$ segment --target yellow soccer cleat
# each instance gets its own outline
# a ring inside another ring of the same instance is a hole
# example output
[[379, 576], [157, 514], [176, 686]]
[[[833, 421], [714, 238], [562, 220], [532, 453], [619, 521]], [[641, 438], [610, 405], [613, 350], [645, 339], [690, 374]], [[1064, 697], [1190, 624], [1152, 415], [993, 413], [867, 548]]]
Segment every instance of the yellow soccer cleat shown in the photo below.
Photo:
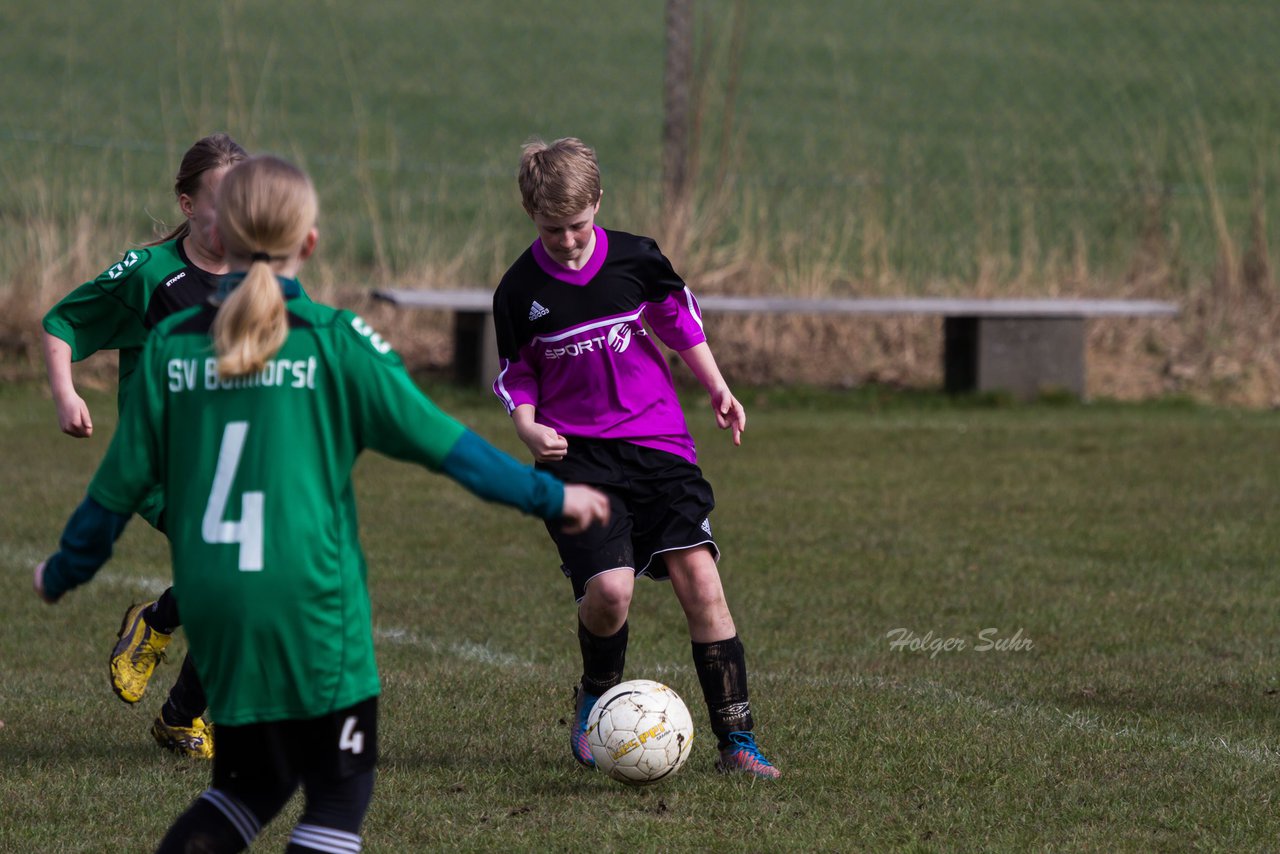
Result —
[[158, 716], [153, 725], [151, 733], [161, 747], [182, 756], [197, 759], [212, 759], [214, 754], [213, 729], [203, 717], [196, 718], [189, 727], [171, 726], [164, 721], [162, 716]]
[[126, 703], [137, 703], [142, 697], [156, 666], [163, 658], [164, 649], [170, 641], [171, 635], [155, 631], [142, 618], [142, 613], [155, 602], [132, 605], [126, 612], [118, 635], [118, 639], [110, 658], [110, 668], [112, 687], [117, 696]]

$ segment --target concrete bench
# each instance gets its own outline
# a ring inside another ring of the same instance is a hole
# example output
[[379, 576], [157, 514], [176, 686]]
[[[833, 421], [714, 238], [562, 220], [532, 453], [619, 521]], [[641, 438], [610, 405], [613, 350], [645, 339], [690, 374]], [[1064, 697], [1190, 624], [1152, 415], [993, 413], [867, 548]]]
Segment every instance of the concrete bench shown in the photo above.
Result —
[[[943, 318], [944, 346], [944, 385], [947, 392], [1002, 391], [1029, 400], [1047, 390], [1063, 390], [1082, 397], [1085, 390], [1085, 320], [1094, 317], [1171, 317], [1179, 313], [1175, 303], [1144, 300], [1093, 299], [812, 298], [705, 295], [697, 298], [705, 316], [721, 313], [899, 315], [929, 315]], [[480, 289], [448, 290], [379, 289], [372, 295], [401, 307], [452, 311], [455, 318], [455, 370], [459, 381], [488, 385], [499, 371], [492, 319], [492, 292]]]

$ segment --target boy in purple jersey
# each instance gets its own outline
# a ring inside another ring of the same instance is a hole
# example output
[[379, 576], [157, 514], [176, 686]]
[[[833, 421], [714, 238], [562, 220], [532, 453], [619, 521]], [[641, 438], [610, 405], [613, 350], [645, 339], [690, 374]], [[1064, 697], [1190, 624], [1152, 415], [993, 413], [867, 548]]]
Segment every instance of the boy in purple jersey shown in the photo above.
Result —
[[716, 768], [773, 780], [782, 774], [759, 751], [753, 733], [744, 651], [726, 601], [717, 566], [719, 551], [707, 516], [714, 507], [714, 493], [696, 464], [696, 452], [663, 354], [653, 337], [678, 353], [706, 389], [719, 427], [730, 430], [736, 446], [746, 425], [745, 411], [728, 387], [707, 344], [698, 303], [652, 239], [595, 226], [602, 193], [595, 152], [575, 138], [548, 143], [536, 140], [525, 145], [518, 176], [522, 199], [539, 237], [508, 269], [494, 295], [494, 314], [501, 369], [493, 387], [539, 467], [565, 480], [595, 485], [611, 497], [611, 523], [574, 536], [548, 525], [577, 600], [583, 672], [578, 688], [570, 748], [579, 763], [594, 765], [585, 737], [587, 715], [599, 696], [622, 680], [628, 634], [627, 617], [637, 575], [670, 581], [688, 622], [696, 669], [721, 753]]

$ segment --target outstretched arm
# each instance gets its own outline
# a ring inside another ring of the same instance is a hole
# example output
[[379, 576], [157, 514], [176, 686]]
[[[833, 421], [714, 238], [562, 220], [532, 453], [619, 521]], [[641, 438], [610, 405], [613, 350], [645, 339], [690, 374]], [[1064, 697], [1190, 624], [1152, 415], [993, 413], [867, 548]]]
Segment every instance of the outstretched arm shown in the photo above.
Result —
[[104, 507], [91, 497], [86, 497], [68, 520], [59, 545], [59, 551], [36, 567], [33, 582], [37, 595], [46, 602], [53, 603], [69, 590], [89, 580], [111, 556], [114, 544], [123, 531], [129, 519], [129, 514], [116, 513]]
[[71, 369], [72, 351], [68, 343], [46, 331], [43, 335], [43, 349], [50, 388], [55, 405], [60, 429], [65, 433], [76, 438], [86, 438], [92, 435], [93, 425], [87, 405], [75, 390]]
[[744, 408], [732, 393], [720, 372], [709, 346], [705, 341], [678, 353], [708, 393], [719, 429], [732, 429], [733, 441], [735, 445], [741, 445], [741, 435], [746, 429], [746, 416]]
[[466, 430], [460, 436], [444, 460], [440, 470], [477, 496], [487, 500], [505, 503], [546, 519], [563, 518], [567, 533], [580, 533], [596, 523], [607, 523], [609, 516], [609, 503], [607, 497], [595, 489], [577, 484], [563, 484], [554, 477], [521, 464], [470, 430]]

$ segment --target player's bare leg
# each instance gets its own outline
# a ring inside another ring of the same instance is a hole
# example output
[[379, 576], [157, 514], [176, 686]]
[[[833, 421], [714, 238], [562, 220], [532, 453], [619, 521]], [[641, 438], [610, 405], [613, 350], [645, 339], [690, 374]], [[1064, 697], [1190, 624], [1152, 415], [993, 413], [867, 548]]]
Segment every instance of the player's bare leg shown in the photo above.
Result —
[[595, 763], [586, 739], [587, 719], [599, 696], [622, 679], [627, 641], [627, 616], [634, 589], [634, 572], [629, 566], [600, 573], [587, 582], [584, 596], [579, 606], [579, 639], [583, 662], [583, 675], [575, 691], [574, 718], [571, 727], [571, 749], [575, 759], [584, 766], [593, 767]]
[[748, 694], [745, 654], [732, 619], [712, 552], [705, 545], [664, 554], [674, 591], [685, 613], [690, 632], [694, 662], [720, 752], [717, 769], [723, 772], [744, 772], [761, 779], [777, 779], [782, 773], [764, 757], [756, 743]]

